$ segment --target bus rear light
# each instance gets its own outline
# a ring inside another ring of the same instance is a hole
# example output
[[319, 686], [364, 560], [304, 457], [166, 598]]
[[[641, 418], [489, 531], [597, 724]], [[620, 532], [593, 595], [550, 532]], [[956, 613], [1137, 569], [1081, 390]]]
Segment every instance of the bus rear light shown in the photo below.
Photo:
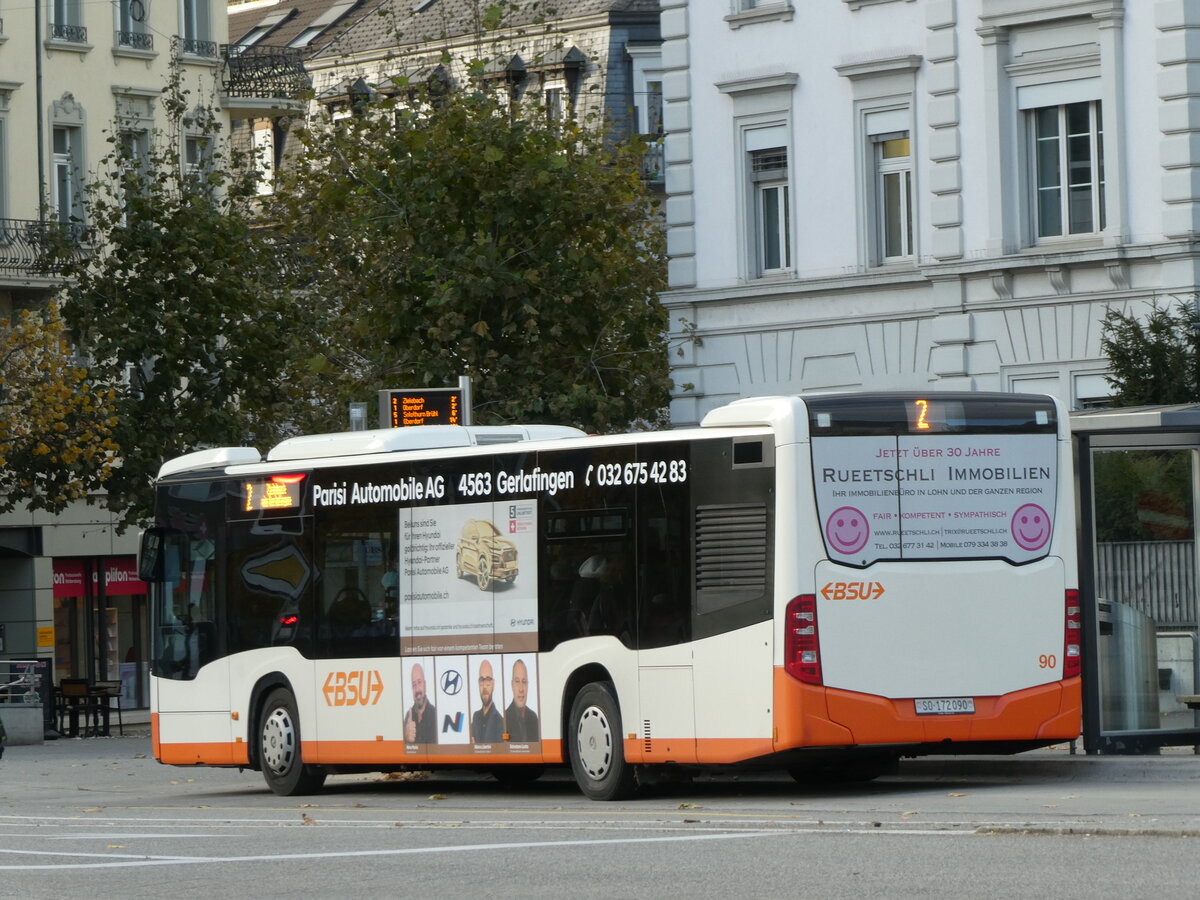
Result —
[[785, 672], [803, 683], [819, 685], [823, 683], [820, 659], [818, 626], [816, 612], [816, 594], [796, 596], [788, 605], [785, 617], [784, 651], [785, 655]]
[[297, 624], [299, 619], [296, 614], [282, 616], [280, 619], [280, 626], [293, 626]]
[[1081, 638], [1082, 634], [1079, 592], [1073, 589], [1065, 591], [1065, 616], [1063, 666], [1063, 678], [1078, 677], [1081, 673]]

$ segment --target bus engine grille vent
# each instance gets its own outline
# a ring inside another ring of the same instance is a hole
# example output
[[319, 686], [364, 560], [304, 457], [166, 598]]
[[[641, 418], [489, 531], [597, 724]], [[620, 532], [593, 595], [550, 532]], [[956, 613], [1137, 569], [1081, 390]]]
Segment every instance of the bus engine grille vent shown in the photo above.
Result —
[[697, 506], [696, 511], [696, 582], [698, 611], [702, 613], [761, 596], [766, 590], [770, 565], [769, 520], [766, 504], [731, 504], [727, 505]]
[[652, 748], [651, 725], [650, 720], [643, 720], [643, 731], [644, 753], [649, 754], [652, 752]]

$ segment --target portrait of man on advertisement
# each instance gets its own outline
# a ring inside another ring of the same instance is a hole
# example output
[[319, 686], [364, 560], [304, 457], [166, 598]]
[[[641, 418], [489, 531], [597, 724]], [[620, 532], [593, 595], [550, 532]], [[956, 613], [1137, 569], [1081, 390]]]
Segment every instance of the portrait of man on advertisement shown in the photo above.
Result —
[[414, 663], [411, 670], [412, 705], [404, 717], [404, 735], [406, 743], [436, 743], [438, 739], [437, 730], [437, 715], [435, 707], [430, 701], [427, 693], [424, 667], [419, 663]]
[[505, 711], [505, 729], [509, 742], [534, 742], [540, 740], [538, 717], [535, 711], [528, 706], [529, 692], [529, 678], [528, 669], [524, 660], [519, 659], [512, 665], [511, 674], [512, 701]]

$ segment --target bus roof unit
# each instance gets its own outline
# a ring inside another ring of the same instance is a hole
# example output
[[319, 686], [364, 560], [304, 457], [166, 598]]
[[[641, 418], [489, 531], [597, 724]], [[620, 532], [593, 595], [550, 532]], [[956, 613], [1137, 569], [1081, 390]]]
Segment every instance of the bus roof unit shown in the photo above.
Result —
[[299, 436], [285, 440], [270, 450], [267, 456], [268, 461], [297, 461], [346, 456], [357, 456], [408, 451], [501, 444], [533, 440], [553, 440], [586, 436], [585, 432], [567, 426], [537, 425], [478, 426], [430, 425], [416, 428], [398, 428]]

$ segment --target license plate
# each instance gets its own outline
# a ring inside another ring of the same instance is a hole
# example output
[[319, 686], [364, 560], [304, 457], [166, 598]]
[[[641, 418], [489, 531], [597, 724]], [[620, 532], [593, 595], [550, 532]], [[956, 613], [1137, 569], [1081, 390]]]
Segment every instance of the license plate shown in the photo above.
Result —
[[974, 714], [975, 710], [974, 699], [970, 697], [953, 697], [949, 698], [927, 698], [914, 700], [916, 715], [941, 715]]

